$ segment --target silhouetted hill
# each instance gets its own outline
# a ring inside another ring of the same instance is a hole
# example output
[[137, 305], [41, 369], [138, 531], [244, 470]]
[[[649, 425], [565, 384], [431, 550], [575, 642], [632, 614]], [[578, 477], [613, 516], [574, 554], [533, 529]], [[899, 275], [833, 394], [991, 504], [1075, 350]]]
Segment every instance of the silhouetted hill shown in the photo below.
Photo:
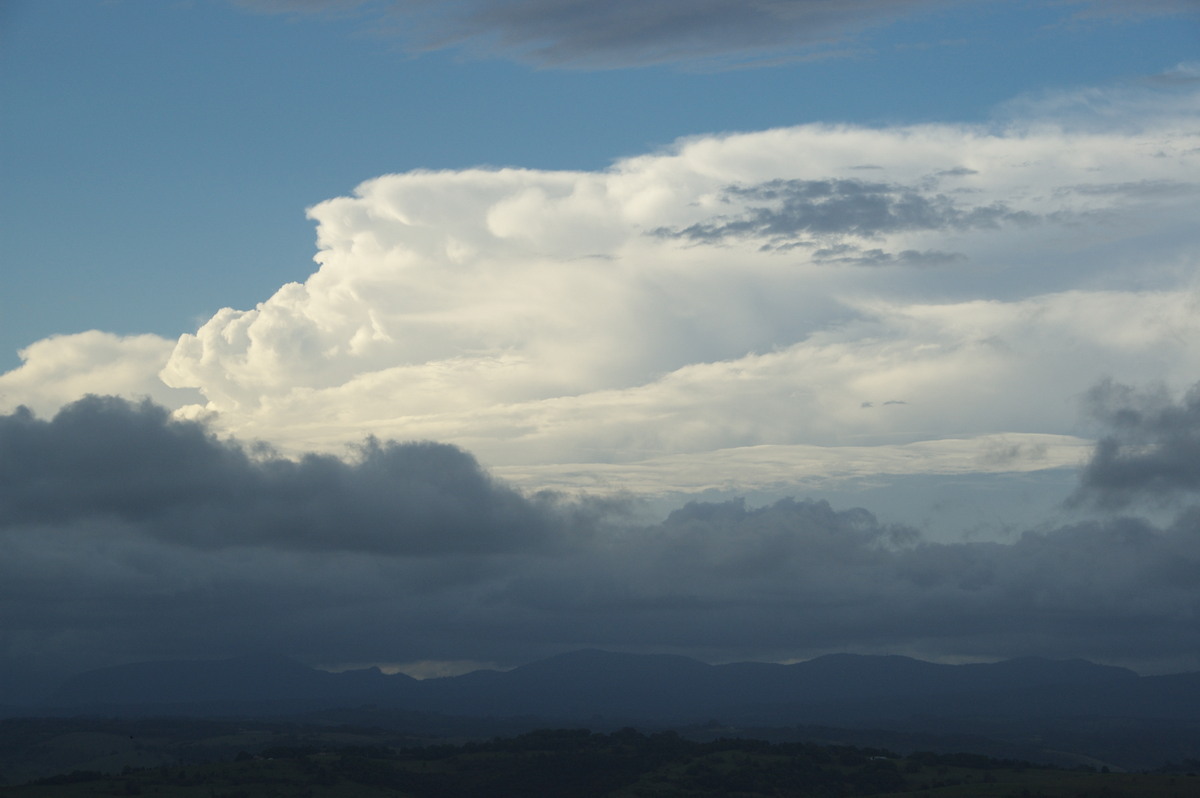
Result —
[[247, 657], [221, 661], [137, 663], [91, 671], [68, 680], [54, 695], [52, 703], [60, 707], [131, 710], [170, 706], [174, 714], [210, 714], [214, 706], [275, 705], [277, 712], [372, 703], [403, 709], [477, 716], [534, 715], [564, 719], [600, 717], [696, 723], [713, 717], [759, 723], [863, 724], [935, 716], [1110, 716], [1193, 719], [1200, 717], [1200, 674], [1142, 677], [1125, 669], [1074, 660], [1019, 659], [991, 664], [941, 665], [899, 656], [831, 655], [796, 664], [738, 663], [712, 666], [682, 656], [625, 654], [588, 650], [556, 656], [507, 671], [482, 671], [455, 677], [418, 681], [403, 675], [384, 675], [376, 669], [333, 673], [315, 670], [282, 657]]
[[498, 674], [486, 680], [461, 677], [424, 681], [418, 694], [408, 697], [421, 709], [475, 715], [538, 715], [561, 718], [586, 718], [598, 715], [636, 719], [694, 717], [696, 708], [707, 704], [706, 695], [721, 686], [712, 666], [680, 656], [623, 654], [593, 650], [564, 654]]
[[[842, 728], [862, 742], [895, 734], [992, 741], [978, 750], [1044, 752], [1046, 761], [1123, 762], [1152, 767], [1170, 759], [1200, 758], [1200, 673], [1141, 677], [1129, 670], [1086, 662], [1026, 658], [990, 664], [942, 665], [899, 656], [832, 655], [789, 665], [748, 662], [712, 666], [680, 656], [624, 654], [586, 649], [505, 671], [479, 671], [460, 676], [421, 681], [372, 669], [337, 673], [319, 671], [282, 657], [246, 657], [222, 661], [137, 663], [88, 672], [68, 680], [54, 695], [53, 706], [21, 709], [8, 715], [81, 715], [117, 717], [274, 717], [345, 708], [350, 717], [430, 718], [430, 728], [492, 727], [513, 721], [521, 728], [552, 724], [616, 728], [627, 725], [722, 728], [735, 735], [738, 729]], [[480, 722], [433, 720], [454, 717]]]
[[[1016, 700], [1022, 707], [1052, 698], [1060, 703], [1074, 701], [1079, 709], [1093, 699], [1092, 688], [1118, 691], [1137, 682], [1140, 677], [1126, 669], [1097, 665], [1080, 660], [1058, 661], [1031, 658], [990, 664], [942, 665], [899, 656], [867, 656], [839, 654], [785, 666], [749, 662], [715, 667], [725, 675], [727, 708], [738, 708], [741, 716], [751, 707], [757, 720], [781, 722], [788, 713], [804, 716], [807, 722], [870, 722], [935, 712], [956, 714], [984, 709], [1008, 711]], [[1044, 694], [1038, 699], [1026, 698], [1031, 694]]]

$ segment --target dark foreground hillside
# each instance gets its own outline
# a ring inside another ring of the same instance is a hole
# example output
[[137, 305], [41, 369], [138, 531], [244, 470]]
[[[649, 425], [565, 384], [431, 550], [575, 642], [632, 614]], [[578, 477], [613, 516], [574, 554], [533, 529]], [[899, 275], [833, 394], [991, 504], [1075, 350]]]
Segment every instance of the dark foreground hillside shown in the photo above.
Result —
[[533, 795], [554, 798], [750, 798], [767, 797], [818, 798], [916, 795], [935, 796], [1021, 796], [1190, 798], [1200, 793], [1200, 775], [1188, 771], [1130, 774], [1058, 769], [970, 754], [913, 753], [905, 757], [880, 749], [727, 738], [706, 742], [688, 740], [671, 731], [647, 735], [631, 728], [605, 734], [579, 730], [543, 730], [491, 741], [401, 748], [386, 745], [316, 746], [285, 745], [240, 752], [228, 760], [197, 764], [125, 769], [121, 774], [77, 771], [17, 786], [0, 787], [0, 797], [19, 798], [132, 795], [212, 798], [333, 798], [340, 796], [411, 798], [526, 798]]

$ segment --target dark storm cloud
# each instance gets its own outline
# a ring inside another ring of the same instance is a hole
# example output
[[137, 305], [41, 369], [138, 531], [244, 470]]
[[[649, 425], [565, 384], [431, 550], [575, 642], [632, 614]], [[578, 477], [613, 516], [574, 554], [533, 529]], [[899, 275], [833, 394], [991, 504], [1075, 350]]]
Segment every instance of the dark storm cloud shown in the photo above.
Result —
[[866, 510], [835, 511], [823, 502], [786, 501], [752, 511], [738, 502], [691, 505], [629, 543], [616, 560], [581, 572], [568, 569], [515, 582], [502, 598], [539, 611], [539, 627], [570, 635], [571, 625], [586, 624], [595, 645], [664, 645], [726, 659], [737, 655], [783, 656], [799, 647], [808, 650], [910, 650], [933, 656], [951, 654], [998, 657], [1026, 654], [1093, 657], [1128, 661], [1187, 655], [1200, 640], [1200, 632], [1190, 620], [1200, 605], [1200, 548], [1194, 527], [1163, 532], [1131, 519], [1026, 533], [1014, 543], [922, 543], [912, 530], [882, 524]]
[[117, 522], [136, 526], [150, 536], [192, 546], [206, 547], [267, 545], [307, 549], [354, 550], [413, 555], [468, 551], [472, 553], [518, 550], [546, 541], [551, 527], [563, 520], [550, 500], [530, 500], [490, 479], [469, 454], [445, 444], [365, 442], [351, 464], [330, 456], [309, 455], [296, 462], [272, 456], [252, 457], [241, 447], [219, 441], [196, 423], [170, 421], [165, 410], [148, 403], [136, 406], [118, 399], [92, 396], [66, 407], [48, 422], [24, 410], [0, 418], [0, 526]]
[[[638, 524], [619, 515], [622, 505], [573, 504], [526, 497], [490, 480], [467, 454], [444, 445], [371, 443], [351, 463], [313, 456], [293, 463], [216, 440], [201, 425], [174, 422], [158, 407], [91, 397], [46, 422], [23, 412], [0, 418], [0, 661], [15, 667], [78, 669], [135, 660], [224, 656], [266, 649], [318, 663], [464, 659], [514, 663], [581, 646], [674, 651], [714, 660], [808, 656], [832, 650], [899, 651], [920, 656], [1079, 656], [1152, 667], [1175, 666], [1200, 651], [1200, 511], [1185, 512], [1168, 528], [1120, 518], [1028, 532], [1009, 543], [932, 543], [863, 509], [837, 509], [822, 501], [785, 500], [757, 509], [738, 501], [688, 504], [658, 524]], [[1196, 401], [1132, 422], [1137, 429], [1195, 434]]]
[[922, 11], [960, 4], [963, 0], [765, 0], [751, 4], [734, 0], [610, 0], [606, 3], [575, 0], [392, 0], [384, 2], [355, 2], [351, 0], [287, 0], [283, 2], [235, 0], [237, 5], [261, 11], [338, 11], [358, 7], [388, 30], [408, 41], [414, 49], [462, 48], [477, 54], [501, 56], [543, 66], [604, 69], [683, 61], [704, 61], [715, 66], [732, 65], [790, 55], [811, 56], [827, 53], [858, 32]]
[[[1026, 212], [1013, 211], [1001, 203], [964, 209], [944, 195], [925, 195], [915, 189], [887, 183], [848, 179], [808, 180], [771, 180], [749, 187], [733, 186], [726, 189], [722, 196], [727, 203], [745, 206], [744, 210], [676, 230], [661, 228], [653, 232], [658, 236], [684, 239], [707, 244], [718, 244], [730, 239], [755, 238], [765, 239], [772, 248], [807, 245], [815, 239], [846, 236], [871, 237], [889, 233], [925, 230], [995, 228], [1004, 223], [1036, 223], [1037, 217]], [[878, 257], [891, 262], [896, 257], [878, 250]], [[870, 253], [857, 257], [859, 262], [870, 262]], [[946, 253], [925, 253], [940, 258], [945, 262]], [[910, 251], [908, 257], [919, 259], [922, 254]], [[836, 256], [836, 251], [826, 249], [827, 255]]]
[[1083, 473], [1076, 501], [1091, 501], [1106, 507], [1123, 507], [1139, 499], [1168, 500], [1186, 498], [1200, 491], [1200, 382], [1194, 386], [1177, 402], [1164, 390], [1142, 391], [1110, 382], [1105, 382], [1088, 392], [1087, 403], [1092, 414], [1106, 425], [1108, 433], [1101, 438]]

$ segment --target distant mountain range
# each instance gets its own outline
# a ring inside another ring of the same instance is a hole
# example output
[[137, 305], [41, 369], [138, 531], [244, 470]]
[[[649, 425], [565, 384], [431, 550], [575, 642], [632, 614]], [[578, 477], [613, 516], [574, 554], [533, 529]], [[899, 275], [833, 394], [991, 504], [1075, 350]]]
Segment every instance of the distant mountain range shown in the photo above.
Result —
[[899, 656], [832, 655], [794, 664], [742, 663], [711, 665], [679, 656], [624, 654], [584, 649], [504, 671], [483, 670], [459, 676], [420, 681], [402, 674], [386, 675], [375, 669], [332, 673], [313, 669], [283, 657], [249, 657], [218, 661], [156, 662], [124, 665], [82, 673], [62, 685], [47, 703], [56, 708], [112, 714], [279, 714], [360, 705], [481, 717], [530, 716], [563, 719], [599, 718], [678, 723], [709, 721], [766, 724], [818, 723], [851, 726], [910, 723], [917, 719], [973, 716], [1070, 717], [1121, 717], [1151, 719], [1200, 719], [1200, 673], [1142, 677], [1129, 670], [1077, 660], [1016, 659], [990, 664], [942, 665]]
[[372, 669], [334, 673], [316, 670], [282, 657], [248, 657], [225, 660], [138, 663], [90, 671], [68, 680], [42, 706], [0, 707], [0, 716], [205, 717], [262, 718], [296, 716], [306, 722], [381, 726], [457, 736], [553, 726], [613, 729], [625, 726], [690, 728], [721, 735], [816, 739], [905, 749], [965, 750], [1065, 764], [1119, 764], [1124, 767], [1156, 767], [1168, 761], [1200, 761], [1200, 673], [1144, 677], [1125, 669], [1075, 660], [1017, 659], [989, 664], [942, 665], [899, 656], [832, 655], [794, 664], [742, 663], [710, 665], [680, 656], [627, 654], [584, 649], [504, 671], [483, 670], [455, 677], [421, 680]]

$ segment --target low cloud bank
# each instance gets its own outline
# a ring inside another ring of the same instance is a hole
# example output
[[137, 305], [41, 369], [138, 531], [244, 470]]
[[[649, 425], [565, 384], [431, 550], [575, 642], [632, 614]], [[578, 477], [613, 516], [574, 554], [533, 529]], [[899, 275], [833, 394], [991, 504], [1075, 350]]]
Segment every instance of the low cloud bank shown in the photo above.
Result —
[[[140, 659], [219, 656], [270, 649], [319, 663], [469, 660], [512, 664], [557, 651], [587, 646], [678, 652], [713, 660], [804, 657], [827, 651], [899, 652], [928, 657], [1079, 656], [1155, 670], [1199, 667], [1200, 511], [1185, 508], [1174, 523], [1160, 527], [1136, 518], [1108, 517], [1026, 532], [1011, 542], [935, 543], [866, 511], [792, 499], [753, 509], [740, 501], [687, 504], [657, 524], [635, 523], [626, 504], [521, 494], [488, 477], [467, 453], [444, 444], [367, 442], [349, 462], [322, 455], [291, 461], [215, 438], [201, 423], [172, 421], [162, 407], [89, 397], [45, 421], [22, 411], [0, 418], [0, 657], [8, 666], [71, 670]], [[1191, 396], [1162, 410], [1182, 414], [1171, 429], [1197, 432]], [[1092, 466], [1108, 457], [1101, 445]]]

